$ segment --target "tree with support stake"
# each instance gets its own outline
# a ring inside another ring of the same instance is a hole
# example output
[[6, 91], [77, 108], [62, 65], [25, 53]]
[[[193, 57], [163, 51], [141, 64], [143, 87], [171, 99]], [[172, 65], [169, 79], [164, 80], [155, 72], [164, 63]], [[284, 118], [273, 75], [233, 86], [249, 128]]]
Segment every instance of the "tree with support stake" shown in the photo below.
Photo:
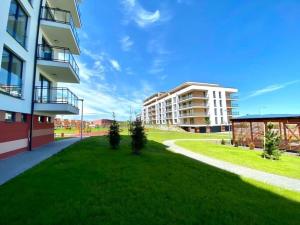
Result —
[[120, 135], [119, 123], [116, 121], [115, 117], [115, 113], [113, 113], [113, 120], [110, 126], [109, 132], [108, 136], [110, 145], [112, 149], [117, 149], [119, 146], [121, 138]]
[[280, 136], [277, 131], [275, 131], [273, 130], [274, 126], [272, 123], [268, 123], [265, 128], [264, 147], [263, 155], [261, 155], [265, 158], [275, 160], [279, 160], [281, 154], [281, 150], [279, 148], [280, 140], [281, 140]]

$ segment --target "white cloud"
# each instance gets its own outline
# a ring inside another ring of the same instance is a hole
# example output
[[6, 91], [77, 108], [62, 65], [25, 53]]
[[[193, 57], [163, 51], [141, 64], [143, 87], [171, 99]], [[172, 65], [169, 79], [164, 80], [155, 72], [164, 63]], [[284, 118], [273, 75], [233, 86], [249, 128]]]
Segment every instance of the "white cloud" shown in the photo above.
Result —
[[111, 59], [110, 61], [111, 65], [116, 71], [120, 72], [121, 71], [121, 67], [118, 61], [114, 59]]
[[270, 85], [260, 89], [253, 91], [250, 95], [245, 98], [244, 99], [244, 100], [247, 99], [263, 95], [269, 93], [277, 91], [285, 88], [289, 86], [300, 82], [300, 80], [294, 80], [296, 81], [292, 81], [280, 84], [276, 84]]
[[156, 23], [161, 20], [163, 20], [163, 18], [161, 18], [161, 14], [160, 10], [155, 10], [157, 11], [152, 12], [145, 10], [137, 0], [122, 0], [122, 3], [125, 9], [127, 17], [127, 22], [132, 21], [133, 21], [140, 27], [146, 27], [152, 24]]
[[130, 51], [130, 50], [132, 47], [134, 43], [131, 39], [130, 36], [127, 36], [123, 37], [120, 41], [122, 50], [125, 51]]

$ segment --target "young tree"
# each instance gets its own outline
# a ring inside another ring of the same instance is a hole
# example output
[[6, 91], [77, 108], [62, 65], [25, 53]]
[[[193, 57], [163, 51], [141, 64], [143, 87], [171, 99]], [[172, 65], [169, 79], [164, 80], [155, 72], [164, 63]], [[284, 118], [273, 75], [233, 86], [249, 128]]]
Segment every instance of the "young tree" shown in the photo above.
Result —
[[147, 141], [146, 135], [145, 132], [143, 124], [142, 126], [142, 122], [140, 119], [136, 119], [133, 123], [132, 121], [131, 131], [132, 145], [132, 150], [134, 154], [140, 154], [141, 151], [144, 147]]
[[116, 120], [115, 118], [115, 114], [113, 112], [113, 120], [110, 126], [108, 135], [109, 139], [109, 142], [112, 149], [117, 149], [119, 146], [121, 137], [120, 136], [119, 124]]
[[266, 128], [265, 138], [265, 142], [263, 154], [262, 156], [265, 158], [270, 159], [279, 160], [281, 153], [280, 148], [279, 150], [280, 138], [278, 132], [273, 130], [274, 126], [272, 123], [269, 123]]

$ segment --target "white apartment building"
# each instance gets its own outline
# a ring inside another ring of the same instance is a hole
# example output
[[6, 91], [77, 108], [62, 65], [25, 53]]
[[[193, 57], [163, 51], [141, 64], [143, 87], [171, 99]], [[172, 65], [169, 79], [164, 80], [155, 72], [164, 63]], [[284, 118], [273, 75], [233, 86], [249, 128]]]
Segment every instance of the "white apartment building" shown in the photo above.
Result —
[[238, 106], [235, 102], [237, 99], [237, 94], [238, 90], [233, 88], [226, 88], [216, 84], [201, 83], [195, 82], [187, 82], [167, 92], [163, 92], [155, 94], [146, 99], [144, 102], [142, 110], [141, 118], [145, 125], [164, 126], [177, 126], [189, 131], [205, 133], [206, 132], [220, 132], [229, 130], [230, 126], [230, 119], [235, 115], [237, 115], [236, 109]]
[[77, 29], [81, 27], [81, 21], [79, 8], [80, 0], [1, 0], [0, 15], [0, 129], [0, 158], [4, 157], [48, 143], [54, 140], [54, 117], [59, 114], [73, 115], [79, 113], [78, 102], [78, 97], [66, 88], [58, 87], [58, 83], [80, 83], [79, 70], [74, 55], [80, 55], [79, 41], [77, 33]]

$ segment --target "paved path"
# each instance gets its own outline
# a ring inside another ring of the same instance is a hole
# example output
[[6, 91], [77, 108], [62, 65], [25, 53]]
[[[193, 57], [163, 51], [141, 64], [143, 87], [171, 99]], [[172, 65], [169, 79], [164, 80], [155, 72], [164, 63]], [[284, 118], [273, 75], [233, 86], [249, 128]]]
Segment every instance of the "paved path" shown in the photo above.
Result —
[[[253, 169], [246, 167], [236, 165], [231, 163], [216, 159], [197, 153], [192, 152], [175, 144], [175, 142], [181, 140], [168, 140], [164, 141], [164, 145], [168, 146], [168, 150], [169, 150], [175, 153], [181, 154], [194, 159], [200, 161], [204, 163], [221, 169], [241, 176], [249, 178], [282, 188], [300, 192], [300, 180], [298, 179], [290, 178], [283, 176], [268, 173]], [[218, 141], [215, 139], [210, 139], [202, 140], [196, 139], [198, 141]], [[186, 141], [196, 140], [194, 139], [182, 139]]]
[[37, 148], [32, 151], [27, 151], [6, 159], [0, 160], [0, 185], [1, 185], [20, 174], [29, 169], [48, 158], [61, 151], [67, 147], [71, 145], [80, 140], [79, 138], [70, 138], [72, 139], [67, 139], [59, 141], [54, 142]]

